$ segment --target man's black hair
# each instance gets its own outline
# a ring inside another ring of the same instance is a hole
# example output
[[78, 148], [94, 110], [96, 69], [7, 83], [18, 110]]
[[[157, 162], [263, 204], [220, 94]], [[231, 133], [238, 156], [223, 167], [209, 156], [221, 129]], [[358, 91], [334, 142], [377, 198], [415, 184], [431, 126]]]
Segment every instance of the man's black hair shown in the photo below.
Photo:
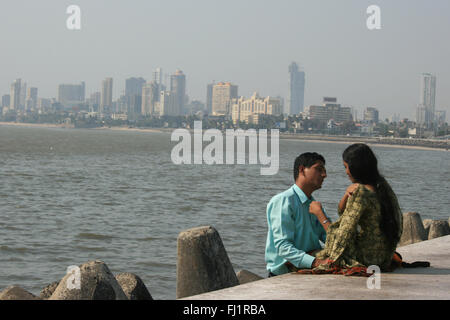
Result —
[[320, 161], [324, 163], [325, 165], [325, 160], [323, 156], [317, 153], [313, 152], [314, 153], [308, 152], [306, 153], [301, 154], [295, 159], [294, 166], [294, 181], [296, 181], [298, 177], [299, 173], [299, 167], [303, 165], [304, 167], [309, 168], [317, 162]]

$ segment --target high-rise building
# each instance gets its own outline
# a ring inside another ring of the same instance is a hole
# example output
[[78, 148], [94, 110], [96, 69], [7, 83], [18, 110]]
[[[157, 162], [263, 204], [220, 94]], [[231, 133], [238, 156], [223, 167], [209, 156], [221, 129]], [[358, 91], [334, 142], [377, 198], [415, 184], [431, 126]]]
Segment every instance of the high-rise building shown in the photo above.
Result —
[[[156, 109], [156, 104], [159, 99], [160, 91], [158, 91], [159, 86], [157, 85], [159, 84], [154, 81], [150, 81], [152, 82], [147, 82], [142, 88], [142, 97], [141, 114], [145, 116], [153, 115], [157, 114]], [[159, 116], [159, 111], [158, 114]]]
[[238, 97], [238, 85], [233, 85], [229, 82], [220, 82], [214, 85], [213, 84], [212, 99], [212, 115], [219, 116], [223, 116], [223, 115], [227, 116], [231, 115], [231, 100]]
[[85, 99], [85, 83], [82, 81], [79, 85], [75, 84], [60, 84], [58, 87], [58, 102], [62, 105], [66, 107], [70, 107], [84, 103]]
[[101, 101], [101, 93], [99, 92], [93, 92], [89, 97], [88, 101], [89, 109], [91, 112], [98, 111]]
[[20, 107], [21, 87], [21, 79], [17, 79], [11, 84], [10, 93], [10, 105], [9, 109], [12, 110], [18, 111]]
[[113, 78], [108, 77], [110, 78], [105, 78], [102, 82], [101, 95], [101, 99], [99, 111], [100, 112], [102, 113], [106, 111], [105, 108], [110, 110], [111, 111], [112, 106], [113, 94]]
[[208, 114], [212, 114], [212, 100], [213, 88], [215, 84], [214, 85], [214, 81], [213, 83], [207, 85], [206, 105], [207, 112]]
[[435, 120], [435, 106], [436, 84], [436, 76], [429, 73], [423, 73], [421, 77], [421, 84], [420, 101], [416, 115], [416, 121], [420, 124], [426, 125], [427, 127], [431, 127]]
[[22, 110], [23, 110], [26, 104], [26, 98], [27, 88], [27, 84], [26, 82], [22, 82], [21, 86], [20, 95], [20, 105]]
[[163, 75], [162, 68], [158, 67], [153, 73], [153, 79], [152, 79], [156, 84], [161, 85], [162, 85]]
[[170, 78], [170, 89], [171, 93], [175, 96], [176, 105], [175, 110], [176, 114], [174, 115], [180, 115], [184, 113], [184, 108], [185, 94], [186, 78], [182, 71], [180, 70], [176, 70], [175, 74], [171, 75]]
[[379, 121], [379, 112], [377, 109], [372, 107], [367, 107], [364, 112], [364, 116], [363, 120], [369, 122], [378, 123]]
[[160, 116], [177, 116], [179, 115], [179, 111], [177, 107], [177, 98], [175, 94], [170, 91], [161, 91], [160, 93], [159, 106]]
[[31, 109], [35, 109], [37, 107], [38, 93], [38, 88], [34, 87], [29, 87], [27, 91], [26, 103], [27, 105], [27, 110]]
[[141, 113], [142, 99], [142, 88], [146, 81], [141, 77], [137, 78], [133, 77], [126, 80], [125, 93], [127, 109], [127, 112], [129, 116], [129, 119], [136, 119], [137, 115]]
[[9, 107], [10, 105], [10, 95], [6, 94], [7, 95], [3, 95], [2, 98], [2, 107]]
[[288, 71], [289, 69], [288, 94], [286, 114], [290, 115], [294, 115], [303, 112], [304, 104], [305, 77], [305, 73], [303, 71], [299, 71], [298, 65], [293, 61], [289, 66]]
[[125, 94], [127, 96], [137, 95], [141, 95], [142, 93], [142, 88], [146, 81], [141, 77], [137, 78], [135, 77], [131, 77], [133, 78], [126, 79]]

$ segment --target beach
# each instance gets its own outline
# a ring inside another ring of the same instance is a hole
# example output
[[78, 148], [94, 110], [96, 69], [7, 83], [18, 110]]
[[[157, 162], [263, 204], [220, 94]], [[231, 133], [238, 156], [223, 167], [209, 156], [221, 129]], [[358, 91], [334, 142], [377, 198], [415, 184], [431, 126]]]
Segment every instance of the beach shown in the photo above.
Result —
[[[306, 142], [327, 143], [341, 144], [364, 143], [368, 144], [370, 146], [378, 146], [382, 147], [406, 149], [425, 150], [433, 150], [448, 151], [449, 144], [448, 140], [428, 140], [422, 139], [418, 142], [414, 139], [384, 138], [367, 137], [347, 136], [339, 136], [325, 135], [280, 133], [280, 139], [291, 140], [301, 140]], [[121, 127], [102, 127], [88, 128], [91, 130], [103, 130], [126, 131], [156, 133], [171, 133], [177, 128], [138, 128], [126, 126]], [[32, 127], [53, 128], [59, 128], [76, 129], [73, 125], [61, 124], [33, 123], [0, 122], [0, 126]], [[438, 143], [441, 145], [433, 147], [421, 145], [405, 145], [404, 142], [415, 143]], [[187, 129], [191, 131], [193, 129]]]

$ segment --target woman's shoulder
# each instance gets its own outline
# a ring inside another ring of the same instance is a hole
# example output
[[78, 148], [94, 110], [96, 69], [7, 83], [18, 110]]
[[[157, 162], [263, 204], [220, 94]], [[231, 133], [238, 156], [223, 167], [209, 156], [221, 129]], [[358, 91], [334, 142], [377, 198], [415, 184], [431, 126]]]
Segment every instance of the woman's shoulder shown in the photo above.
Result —
[[352, 195], [355, 198], [371, 198], [375, 196], [376, 196], [376, 190], [373, 186], [369, 185], [362, 184], [358, 184], [355, 189]]

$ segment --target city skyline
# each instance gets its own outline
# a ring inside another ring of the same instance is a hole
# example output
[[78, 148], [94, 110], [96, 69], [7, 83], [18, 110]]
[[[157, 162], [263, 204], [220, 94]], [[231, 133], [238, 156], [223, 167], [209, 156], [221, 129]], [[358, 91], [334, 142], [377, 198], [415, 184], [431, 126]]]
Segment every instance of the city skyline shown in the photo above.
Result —
[[[28, 10], [24, 11], [21, 4], [8, 3], [0, 15], [0, 34], [8, 46], [0, 54], [0, 95], [9, 94], [10, 84], [14, 79], [21, 78], [29, 85], [39, 88], [39, 97], [57, 97], [58, 84], [86, 82], [86, 97], [100, 90], [101, 81], [106, 77], [114, 78], [113, 95], [116, 100], [125, 92], [125, 80], [131, 77], [140, 77], [150, 81], [157, 66], [167, 70], [181, 69], [188, 76], [186, 92], [192, 100], [205, 101], [207, 84], [213, 81], [229, 81], [237, 84], [243, 96], [249, 96], [255, 91], [265, 96], [283, 96], [286, 100], [288, 93], [286, 67], [295, 60], [306, 72], [305, 106], [317, 104], [325, 96], [336, 96], [342, 104], [363, 110], [367, 107], [375, 107], [380, 110], [380, 117], [385, 118], [396, 112], [403, 118], [413, 119], [418, 104], [422, 73], [433, 73], [438, 79], [436, 86], [436, 110], [446, 110], [450, 115], [450, 69], [449, 65], [450, 45], [444, 40], [450, 27], [450, 3], [446, 1], [377, 1], [382, 13], [382, 26], [380, 30], [369, 31], [366, 26], [366, 8], [372, 3], [368, 1], [349, 1], [344, 4], [324, 0], [316, 3], [304, 1], [268, 1], [228, 2], [227, 6], [212, 2], [200, 1], [188, 4], [181, 1], [126, 4], [122, 3], [76, 1], [81, 9], [81, 31], [69, 31], [65, 26], [67, 2], [43, 1], [38, 3], [28, 2]], [[248, 14], [252, 12], [258, 15], [262, 22], [254, 25], [249, 23]], [[133, 17], [127, 24], [119, 23], [123, 16]], [[151, 20], [146, 16], [152, 11]], [[143, 42], [144, 38], [152, 41]]]

